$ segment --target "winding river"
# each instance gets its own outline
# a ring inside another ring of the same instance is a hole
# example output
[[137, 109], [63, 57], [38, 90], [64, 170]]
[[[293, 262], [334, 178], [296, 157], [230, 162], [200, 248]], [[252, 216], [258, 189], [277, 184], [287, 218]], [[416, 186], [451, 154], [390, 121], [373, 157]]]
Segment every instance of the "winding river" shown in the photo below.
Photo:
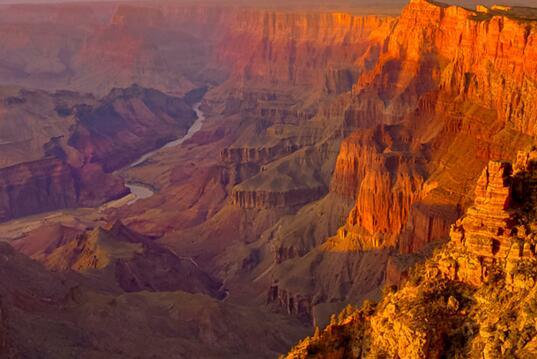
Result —
[[[180, 138], [167, 143], [163, 146], [153, 151], [147, 153], [123, 169], [129, 169], [137, 166], [141, 164], [163, 149], [179, 146], [189, 139], [193, 137], [194, 134], [200, 130], [205, 119], [205, 115], [201, 109], [201, 102], [194, 104], [193, 109], [197, 115], [197, 119], [189, 129], [186, 135]], [[136, 183], [126, 183], [125, 186], [129, 188], [134, 198], [126, 204], [130, 205], [141, 199], [149, 198], [154, 194], [154, 190], [150, 186], [140, 183]]]

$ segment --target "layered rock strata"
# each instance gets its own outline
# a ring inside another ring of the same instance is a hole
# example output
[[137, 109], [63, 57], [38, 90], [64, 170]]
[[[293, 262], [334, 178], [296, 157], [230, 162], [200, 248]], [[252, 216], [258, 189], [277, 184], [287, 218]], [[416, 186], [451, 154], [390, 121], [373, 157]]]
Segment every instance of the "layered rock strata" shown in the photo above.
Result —
[[474, 206], [469, 208], [466, 215], [451, 228], [451, 244], [458, 255], [450, 256], [440, 261], [441, 270], [452, 280], [458, 280], [478, 286], [491, 280], [500, 267], [506, 274], [508, 283], [524, 284], [523, 274], [518, 272], [519, 263], [533, 260], [536, 256], [533, 236], [534, 206], [537, 192], [536, 181], [537, 152], [520, 152], [514, 166], [504, 162], [491, 162], [483, 172], [476, 186]]
[[288, 358], [332, 357], [336, 358], [357, 357], [378, 357], [433, 358], [462, 356], [471, 358], [532, 357], [536, 355], [537, 332], [535, 328], [535, 298], [537, 287], [537, 270], [534, 240], [536, 229], [535, 218], [537, 151], [519, 153], [514, 166], [507, 162], [491, 161], [485, 168], [476, 185], [474, 203], [452, 229], [450, 242], [439, 249], [433, 257], [412, 271], [399, 290], [395, 287], [385, 290], [383, 298], [378, 304], [368, 303], [359, 309], [348, 307], [322, 331], [303, 341], [289, 353]]
[[183, 98], [169, 96], [157, 91], [134, 85], [126, 89], [116, 89], [99, 101], [92, 96], [66, 91], [57, 92], [53, 94], [40, 91], [2, 89], [2, 105], [0, 151], [2, 158], [0, 162], [0, 222], [33, 214], [65, 208], [86, 207], [95, 207], [105, 202], [119, 198], [129, 193], [122, 180], [110, 173], [135, 160], [143, 154], [161, 146], [165, 143], [185, 134], [196, 118], [195, 113]]
[[[424, 158], [426, 163], [417, 174], [406, 170], [410, 184], [398, 183], [396, 187], [412, 193], [410, 197], [402, 193], [401, 205], [390, 200], [390, 189], [370, 189], [360, 199], [359, 188], [367, 186], [364, 170], [375, 163], [374, 150], [358, 150], [359, 156], [348, 156], [350, 146], [344, 142], [334, 177], [333, 190], [357, 197], [354, 221], [358, 226], [350, 231], [348, 223], [340, 233], [357, 233], [353, 238], [369, 233], [384, 233], [382, 237], [391, 239], [378, 240], [374, 247], [385, 243], [407, 253], [419, 251], [436, 238], [449, 235], [449, 225], [472, 200], [460, 186], [465, 186], [469, 190], [480, 174], [477, 170], [490, 159], [508, 159], [529, 142], [535, 134], [529, 120], [533, 115], [535, 48], [532, 44], [535, 33], [533, 25], [520, 20], [515, 13], [507, 11], [481, 14], [459, 7], [421, 0], [410, 2], [387, 37], [386, 46], [378, 56], [379, 60], [371, 71], [363, 72], [353, 88], [353, 101], [347, 113], [346, 122], [350, 128], [370, 127], [372, 122], [395, 123], [408, 129], [409, 138], [408, 149], [414, 158]], [[389, 216], [382, 208], [371, 208], [371, 203], [392, 203], [398, 214]], [[459, 163], [467, 163], [468, 170], [457, 169]], [[363, 218], [363, 213], [370, 214], [370, 219]], [[465, 155], [476, 152], [476, 156]], [[375, 182], [383, 182], [378, 177]], [[383, 223], [389, 218], [391, 223]]]

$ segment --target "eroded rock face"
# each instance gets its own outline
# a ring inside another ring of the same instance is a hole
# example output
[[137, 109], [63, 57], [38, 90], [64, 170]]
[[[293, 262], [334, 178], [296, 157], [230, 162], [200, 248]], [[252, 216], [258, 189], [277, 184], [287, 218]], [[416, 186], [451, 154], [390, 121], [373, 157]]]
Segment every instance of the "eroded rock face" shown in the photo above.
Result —
[[349, 250], [364, 250], [394, 246], [396, 236], [400, 234], [406, 223], [413, 204], [419, 197], [422, 190], [425, 176], [421, 160], [408, 151], [406, 140], [408, 134], [402, 129], [395, 127], [382, 127], [374, 130], [357, 132], [344, 141], [338, 160], [331, 190], [356, 197], [356, 205], [350, 212], [346, 225], [338, 231], [338, 235], [334, 242], [343, 247], [348, 246]]
[[[474, 188], [483, 168], [489, 160], [507, 160], [535, 140], [531, 126], [520, 125], [526, 121], [524, 112], [508, 110], [535, 96], [534, 82], [535, 48], [522, 37], [532, 39], [535, 35], [534, 20], [523, 21], [509, 13], [479, 14], [462, 8], [426, 1], [411, 1], [386, 36], [385, 47], [378, 49], [373, 46], [370, 51], [378, 59], [373, 66], [359, 75], [344, 108], [343, 134], [351, 133], [342, 144], [329, 190], [355, 200], [355, 204], [346, 221], [337, 234], [316, 248], [330, 253], [355, 252], [358, 258], [363, 250], [393, 249], [386, 262], [375, 264], [377, 273], [386, 271], [384, 278], [394, 284], [406, 277], [408, 268], [414, 262], [410, 259], [395, 268], [391, 259], [428, 251], [430, 246], [449, 239], [450, 226], [474, 202]], [[308, 294], [291, 274], [284, 273], [286, 290], [292, 293]], [[327, 256], [319, 256], [315, 266], [325, 273], [330, 271], [331, 263]], [[292, 262], [299, 252], [303, 257], [300, 264], [309, 263], [307, 257], [295, 248], [290, 257]], [[332, 276], [329, 280], [340, 284], [341, 274]], [[510, 78], [509, 62], [518, 75]], [[372, 129], [382, 123], [377, 132], [387, 135], [375, 135]], [[361, 293], [354, 292], [348, 297], [359, 298]], [[514, 43], [530, 48], [524, 51]], [[530, 113], [534, 106], [526, 102]], [[519, 56], [511, 56], [507, 48]]]
[[49, 158], [47, 159], [20, 164], [0, 169], [0, 221], [12, 219], [46, 211], [50, 211], [61, 208], [71, 208], [79, 206], [96, 206], [104, 201], [113, 200], [129, 193], [123, 185], [123, 180], [106, 175], [99, 165], [87, 165], [81, 168], [75, 168], [58, 159]]
[[[106, 281], [110, 280], [126, 292], [151, 291], [183, 291], [193, 293], [203, 293], [218, 298], [223, 297], [224, 293], [220, 291], [221, 283], [211, 277], [199, 269], [195, 261], [190, 258], [182, 258], [171, 251], [155, 243], [155, 239], [141, 235], [127, 228], [121, 222], [117, 222], [107, 229], [100, 227], [90, 231], [81, 232], [65, 236], [63, 240], [50, 243], [38, 251], [34, 249], [28, 253], [33, 258], [41, 262], [49, 269], [55, 271], [63, 271], [74, 270], [81, 273], [92, 273]], [[31, 243], [17, 244], [23, 252]]]
[[248, 209], [277, 208], [287, 208], [308, 203], [320, 197], [325, 192], [323, 187], [318, 188], [292, 189], [285, 192], [268, 192], [252, 190], [254, 191], [245, 191], [235, 190], [231, 195], [231, 203], [235, 206]]
[[169, 96], [155, 90], [145, 89], [135, 85], [125, 89], [116, 89], [99, 101], [92, 96], [66, 91], [57, 92], [53, 94], [41, 91], [2, 89], [2, 97], [0, 125], [2, 130], [0, 170], [0, 221], [63, 208], [94, 207], [111, 200], [119, 198], [129, 193], [122, 179], [109, 173], [135, 160], [141, 155], [185, 134], [196, 118], [195, 113], [183, 98]]
[[[238, 80], [247, 84], [259, 83], [264, 89], [269, 81], [273, 85], [271, 89], [314, 86], [321, 91], [337, 93], [350, 89], [349, 85], [353, 83], [357, 73], [352, 64], [360, 58], [366, 50], [372, 38], [381, 38], [379, 33], [386, 32], [393, 20], [389, 18], [370, 16], [356, 16], [340, 13], [314, 13], [306, 14], [271, 11], [242, 10], [231, 14], [232, 20], [227, 23], [219, 50], [220, 57], [234, 63], [232, 82]], [[247, 100], [249, 89], [243, 88], [241, 96], [241, 100]], [[250, 102], [244, 101], [241, 106], [247, 107]]]
[[[440, 262], [441, 269], [451, 280], [458, 280], [478, 286], [490, 280], [500, 267], [505, 271], [509, 282], [514, 283], [519, 262], [535, 259], [535, 246], [533, 236], [534, 206], [537, 188], [535, 184], [535, 169], [537, 162], [537, 152], [519, 152], [514, 168], [509, 162], [490, 162], [477, 183], [474, 206], [469, 208], [466, 215], [451, 228], [451, 243], [459, 255], [449, 256]], [[519, 280], [524, 278], [516, 278], [517, 284]]]
[[389, 288], [377, 305], [368, 304], [359, 309], [347, 308], [322, 331], [298, 344], [287, 358], [324, 357], [377, 357], [434, 358], [459, 356], [493, 358], [504, 356], [534, 357], [536, 353], [537, 332], [535, 328], [535, 303], [537, 271], [535, 247], [536, 219], [535, 215], [537, 152], [533, 149], [529, 152], [520, 152], [514, 165], [508, 162], [490, 161], [476, 184], [474, 204], [452, 228], [450, 242], [438, 250], [435, 255], [420, 266], [413, 269], [400, 289]]
[[[371, 127], [371, 122], [396, 123], [406, 128], [409, 134], [408, 151], [414, 159], [426, 158], [426, 166], [414, 170], [413, 159], [407, 169], [403, 166], [395, 186], [399, 194], [390, 194], [393, 188], [379, 173], [376, 178], [366, 179], [365, 169], [377, 166], [375, 149], [352, 149], [360, 155], [349, 155], [349, 143], [343, 143], [332, 186], [333, 190], [356, 197], [354, 216], [340, 233], [360, 233], [361, 238], [370, 233], [384, 233], [372, 247], [385, 245], [394, 246], [404, 253], [416, 252], [428, 245], [434, 238], [447, 237], [450, 224], [472, 200], [461, 188], [475, 182], [479, 176], [479, 170], [489, 159], [508, 159], [531, 141], [534, 131], [528, 121], [534, 111], [533, 98], [536, 94], [532, 84], [535, 74], [534, 27], [503, 13], [479, 14], [462, 8], [425, 1], [412, 1], [404, 10], [386, 40], [386, 46], [378, 55], [379, 60], [372, 70], [363, 72], [353, 88], [353, 100], [346, 114], [346, 126], [359, 132], [367, 131], [359, 128]], [[383, 209], [394, 205], [395, 212], [389, 214]], [[365, 189], [361, 194], [356, 188]], [[357, 229], [350, 229], [352, 222]], [[402, 177], [408, 177], [406, 184]]]
[[134, 85], [125, 89], [114, 89], [105, 97], [93, 106], [78, 106], [73, 109], [77, 120], [77, 127], [69, 137], [68, 144], [81, 152], [88, 161], [101, 163], [107, 172], [113, 171], [132, 162], [145, 153], [157, 148], [174, 139], [185, 135], [196, 119], [196, 114], [184, 99], [170, 96], [158, 91]]
[[[168, 92], [184, 93], [201, 81], [224, 80], [231, 72], [240, 81], [250, 81], [259, 84], [258, 90], [266, 88], [268, 83], [281, 87], [298, 86], [302, 88], [314, 84], [318, 91], [335, 94], [348, 90], [352, 85], [358, 73], [351, 64], [366, 50], [369, 36], [375, 37], [378, 27], [388, 28], [393, 19], [380, 16], [357, 16], [341, 13], [265, 10], [250, 8], [236, 8], [214, 4], [146, 4], [109, 4], [102, 6], [87, 4], [72, 5], [68, 11], [58, 6], [44, 7], [5, 7], [10, 16], [0, 19], [0, 31], [3, 35], [2, 46], [7, 67], [0, 77], [11, 83], [26, 87], [54, 89], [69, 88], [79, 91], [89, 91], [103, 95], [115, 87], [124, 88], [134, 83]], [[234, 93], [236, 98], [242, 98], [245, 106], [250, 92], [258, 93], [249, 85]], [[285, 112], [285, 108], [272, 106], [268, 103], [262, 112]], [[23, 48], [30, 43], [37, 51]]]
[[311, 319], [312, 311], [312, 299], [310, 298], [304, 297], [299, 294], [295, 295], [292, 294], [283, 289], [279, 288], [277, 284], [271, 286], [268, 294], [267, 303], [275, 306], [280, 310], [284, 308], [288, 315], [295, 316], [307, 322]]

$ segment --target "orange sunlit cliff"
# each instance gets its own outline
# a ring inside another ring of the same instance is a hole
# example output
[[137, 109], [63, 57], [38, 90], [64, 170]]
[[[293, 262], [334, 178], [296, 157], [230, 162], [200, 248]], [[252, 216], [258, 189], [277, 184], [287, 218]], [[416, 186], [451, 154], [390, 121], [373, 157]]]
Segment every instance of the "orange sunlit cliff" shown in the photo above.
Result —
[[290, 350], [289, 358], [401, 357], [405, 358], [535, 356], [537, 338], [534, 320], [534, 217], [537, 121], [537, 9], [501, 6], [470, 9], [424, 0], [411, 0], [398, 16], [386, 16], [382, 8], [367, 13], [215, 3], [147, 2], [0, 5], [0, 281], [0, 357], [195, 357], [271, 358]]

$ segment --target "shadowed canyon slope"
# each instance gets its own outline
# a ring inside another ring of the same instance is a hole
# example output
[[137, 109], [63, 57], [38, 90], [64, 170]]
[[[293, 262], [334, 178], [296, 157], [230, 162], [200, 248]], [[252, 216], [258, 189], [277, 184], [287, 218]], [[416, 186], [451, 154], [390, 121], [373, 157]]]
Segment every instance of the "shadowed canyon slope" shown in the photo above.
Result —
[[195, 119], [195, 113], [183, 99], [168, 96], [157, 91], [133, 86], [127, 89], [115, 89], [101, 101], [90, 95], [81, 95], [71, 92], [58, 92], [51, 94], [41, 91], [6, 89], [2, 98], [2, 144], [0, 150], [2, 154], [0, 196], [0, 220], [6, 220], [45, 211], [83, 206], [95, 206], [103, 202], [123, 196], [128, 192], [122, 180], [109, 173], [134, 160], [141, 155], [186, 132]]
[[[40, 348], [17, 340], [23, 324], [38, 316], [45, 323], [27, 335], [32, 338], [47, 338], [42, 330], [56, 320], [66, 324], [52, 331], [49, 350], [60, 343], [76, 343], [83, 329], [90, 332], [76, 353], [95, 348], [90, 357], [101, 355], [135, 356], [135, 342], [156, 327], [155, 342], [142, 353], [184, 357], [253, 356], [269, 357], [284, 352], [313, 325], [326, 325], [329, 317], [347, 304], [380, 298], [381, 288], [405, 282], [413, 265], [426, 259], [449, 238], [451, 225], [467, 211], [451, 232], [452, 243], [462, 236], [463, 249], [496, 263], [499, 253], [507, 253], [511, 227], [484, 248], [480, 223], [503, 229], [511, 216], [488, 203], [498, 204], [509, 190], [494, 181], [511, 176], [507, 166], [488, 161], [510, 160], [536, 141], [537, 13], [530, 9], [496, 7], [473, 10], [421, 0], [411, 0], [397, 17], [324, 11], [173, 3], [141, 3], [2, 6], [9, 15], [0, 15], [0, 84], [0, 222], [0, 238], [40, 264], [16, 266], [31, 261], [6, 246], [6, 256], [13, 256], [16, 276], [38, 275], [57, 286], [59, 294], [80, 287], [81, 293], [48, 301], [37, 314], [41, 287], [30, 288], [16, 282], [6, 286], [1, 315], [7, 329], [0, 332], [0, 343], [13, 355]], [[384, 343], [369, 343], [372, 353], [391, 355], [394, 347], [404, 349], [407, 337], [394, 345], [390, 327], [380, 317], [388, 302], [407, 295], [403, 291], [383, 297], [376, 315], [372, 306], [352, 312], [297, 348], [297, 357], [306, 357], [314, 342], [320, 355], [344, 337], [374, 338], [388, 333]], [[421, 319], [392, 323], [416, 335], [417, 348], [409, 345], [409, 357], [459, 350], [439, 343], [457, 324], [476, 325], [463, 317], [460, 322], [446, 321], [446, 328], [415, 329]], [[486, 282], [487, 262], [464, 256], [437, 262], [448, 283], [466, 278], [452, 290], [467, 291]], [[111, 328], [119, 327], [122, 319], [135, 326], [154, 313], [159, 313], [149, 328], [119, 330], [126, 343], [106, 343], [94, 313], [103, 313]], [[163, 145], [185, 135], [199, 114], [203, 115], [202, 128], [176, 147]], [[125, 185], [143, 185], [150, 194], [137, 199]], [[450, 306], [465, 306], [464, 300], [454, 293]], [[27, 290], [28, 303], [13, 296], [21, 289]], [[62, 333], [78, 323], [80, 328], [67, 339]], [[515, 173], [531, 171], [529, 158]], [[450, 318], [450, 308], [440, 310], [440, 318]], [[426, 294], [434, 297], [436, 288], [426, 288]]]

